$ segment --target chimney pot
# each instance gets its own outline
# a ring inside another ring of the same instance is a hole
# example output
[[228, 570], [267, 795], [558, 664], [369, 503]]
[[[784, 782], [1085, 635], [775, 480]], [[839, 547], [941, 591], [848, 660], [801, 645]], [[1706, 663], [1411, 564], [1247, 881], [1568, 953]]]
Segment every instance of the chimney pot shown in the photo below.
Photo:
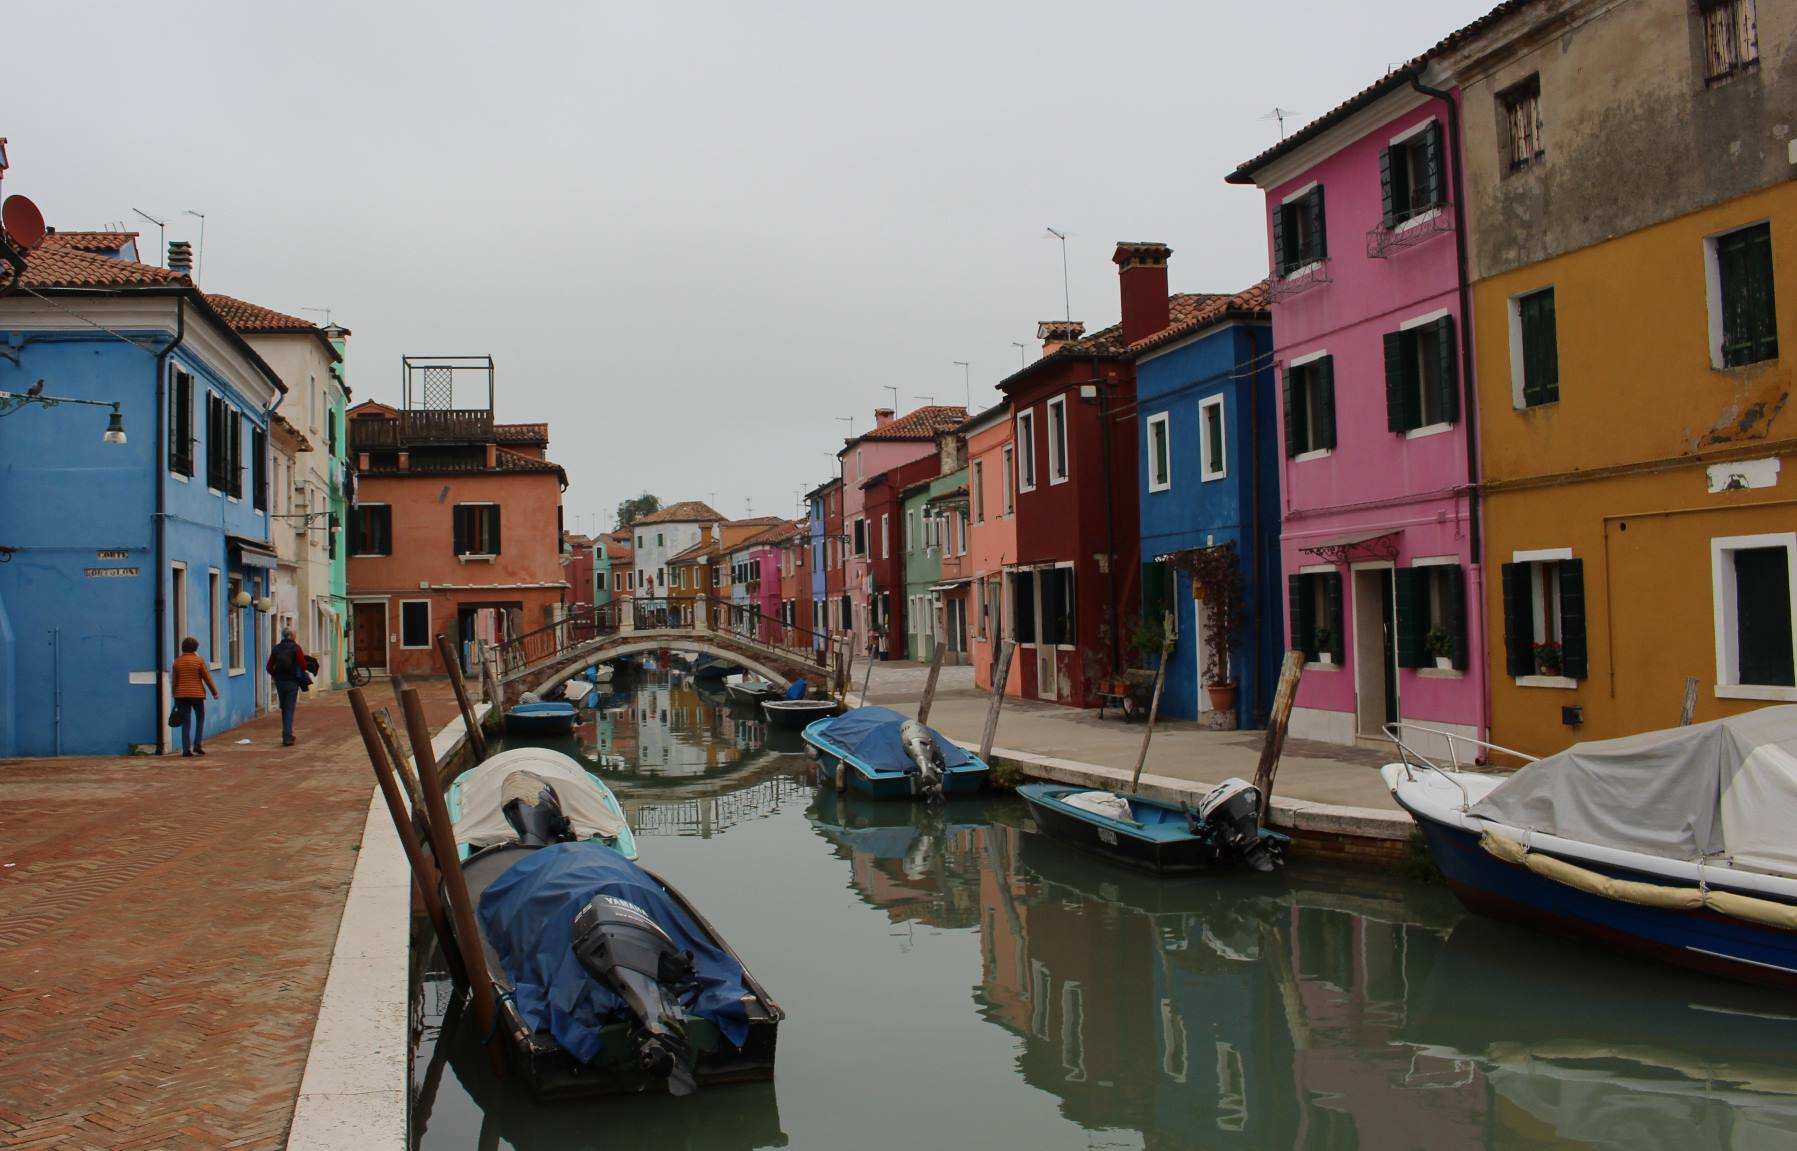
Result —
[[878, 408], [874, 410], [875, 428], [886, 426], [893, 421], [895, 414], [895, 410], [891, 408]]
[[193, 273], [193, 259], [192, 246], [189, 241], [169, 241], [167, 251], [167, 267], [171, 272], [190, 277]]
[[1084, 322], [1061, 320], [1039, 321], [1038, 328], [1038, 338], [1042, 343], [1044, 357], [1052, 354], [1066, 344], [1077, 341], [1084, 333]]

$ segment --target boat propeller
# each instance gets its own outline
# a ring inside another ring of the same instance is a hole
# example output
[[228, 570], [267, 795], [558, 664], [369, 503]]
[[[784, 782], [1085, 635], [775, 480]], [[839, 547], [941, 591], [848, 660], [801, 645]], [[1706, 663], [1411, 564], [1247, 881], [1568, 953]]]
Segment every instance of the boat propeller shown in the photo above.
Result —
[[678, 948], [672, 939], [641, 907], [622, 899], [603, 894], [596, 896], [574, 917], [573, 948], [577, 961], [598, 983], [620, 996], [632, 1017], [641, 1069], [652, 1078], [665, 1079], [671, 1095], [689, 1095], [698, 1086], [691, 1070], [692, 1052], [686, 1037], [681, 1001], [696, 989], [692, 953]]

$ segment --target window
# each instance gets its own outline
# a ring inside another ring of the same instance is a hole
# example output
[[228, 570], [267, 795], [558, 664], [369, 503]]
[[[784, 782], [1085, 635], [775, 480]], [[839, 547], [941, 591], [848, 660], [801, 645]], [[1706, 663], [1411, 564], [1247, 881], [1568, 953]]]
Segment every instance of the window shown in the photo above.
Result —
[[333, 409], [327, 415], [326, 425], [327, 429], [327, 454], [332, 458], [336, 458], [338, 453], [338, 413]]
[[1588, 677], [1588, 666], [1583, 589], [1582, 561], [1571, 557], [1570, 550], [1516, 553], [1515, 561], [1502, 565], [1506, 667], [1507, 673], [1517, 678], [1544, 677], [1553, 680], [1579, 680]]
[[225, 451], [227, 490], [231, 497], [240, 499], [243, 494], [243, 462], [242, 458], [243, 442], [242, 428], [243, 418], [241, 413], [233, 408], [227, 411], [225, 424], [227, 438]]
[[267, 511], [268, 504], [267, 433], [259, 427], [253, 427], [251, 433], [252, 506], [256, 511]]
[[1069, 478], [1068, 435], [1066, 408], [1066, 398], [1062, 396], [1049, 401], [1046, 406], [1048, 427], [1049, 480], [1051, 484], [1064, 482]]
[[1319, 184], [1314, 184], [1288, 197], [1277, 207], [1272, 216], [1272, 238], [1277, 276], [1284, 276], [1327, 258], [1326, 232], [1323, 187]]
[[1018, 491], [1023, 492], [1033, 491], [1036, 486], [1036, 452], [1034, 436], [1034, 409], [1018, 413], [1016, 425]]
[[1309, 662], [1318, 662], [1325, 652], [1339, 664], [1345, 650], [1343, 630], [1343, 580], [1340, 572], [1339, 571], [1303, 572], [1288, 576], [1289, 647], [1304, 653]]
[[494, 504], [458, 504], [453, 508], [454, 550], [457, 556], [495, 556], [501, 553], [501, 508]]
[[645, 537], [640, 533], [635, 536], [635, 545], [636, 549], [641, 550], [645, 547]]
[[1390, 229], [1441, 206], [1446, 200], [1440, 125], [1433, 120], [1379, 153], [1384, 227]]
[[1699, 0], [1698, 8], [1703, 30], [1705, 80], [1708, 85], [1719, 84], [1738, 74], [1753, 69], [1757, 64], [1757, 37], [1755, 0]]
[[236, 602], [243, 585], [242, 577], [234, 575], [227, 580], [226, 621], [228, 669], [232, 674], [241, 674], [244, 669], [244, 642], [243, 611]]
[[1014, 482], [1015, 477], [1014, 450], [1010, 445], [1002, 449], [1001, 516], [1009, 516], [1013, 513], [1015, 501], [1014, 496], [1015, 491]]
[[1774, 359], [1778, 357], [1773, 270], [1769, 223], [1762, 223], [1721, 235], [1708, 242], [1706, 254], [1710, 272], [1712, 363], [1722, 367], [1734, 367]]
[[354, 532], [350, 533], [349, 555], [394, 555], [394, 510], [383, 503], [365, 503], [352, 512]]
[[1397, 569], [1394, 573], [1396, 608], [1396, 665], [1405, 668], [1437, 667], [1437, 659], [1447, 659], [1451, 668], [1464, 668], [1466, 664], [1465, 635], [1465, 589], [1461, 566], [1437, 563]]
[[173, 635], [173, 650], [179, 651], [181, 640], [187, 636], [187, 570], [183, 564], [176, 563], [171, 565], [171, 600]]
[[656, 535], [657, 544], [655, 545], [659, 548], [665, 547], [665, 533], [659, 532]]
[[211, 666], [216, 669], [221, 666], [219, 658], [222, 646], [221, 635], [220, 601], [221, 597], [221, 574], [217, 569], [210, 569], [208, 577], [208, 629], [206, 658]]
[[1336, 429], [1332, 355], [1319, 355], [1289, 366], [1284, 374], [1283, 395], [1286, 450], [1289, 459], [1311, 452], [1331, 451], [1336, 445]]
[[430, 646], [430, 601], [400, 601], [401, 647], [409, 649], [422, 649]]
[[1532, 76], [1500, 94], [1498, 98], [1502, 117], [1500, 137], [1504, 150], [1503, 160], [1508, 171], [1515, 172], [1527, 168], [1544, 156], [1541, 128], [1539, 76]]
[[867, 551], [867, 539], [866, 524], [864, 519], [857, 517], [853, 522], [853, 554], [859, 557], [865, 556]]
[[168, 448], [169, 470], [177, 474], [192, 478], [194, 472], [194, 410], [193, 377], [181, 369], [173, 369], [169, 389]]
[[1011, 600], [1013, 607], [1013, 641], [1019, 644], [1035, 644], [1037, 636], [1036, 623], [1036, 572], [1027, 570], [1010, 573], [1012, 588]]
[[1555, 290], [1547, 288], [1516, 297], [1511, 300], [1513, 384], [1523, 407], [1532, 407], [1558, 402], [1557, 332]]
[[1042, 570], [1037, 573], [1041, 583], [1039, 600], [1041, 605], [1041, 643], [1072, 646], [1077, 643], [1076, 620], [1074, 592], [1074, 569], [1070, 566]]
[[1147, 443], [1146, 453], [1148, 488], [1151, 493], [1170, 489], [1171, 477], [1169, 413], [1163, 412], [1150, 417], [1146, 423]]
[[1207, 481], [1224, 478], [1227, 474], [1226, 443], [1224, 419], [1224, 398], [1220, 395], [1215, 395], [1202, 400], [1200, 406], [1200, 424], [1201, 474], [1202, 480]]
[[222, 398], [215, 393], [208, 392], [206, 397], [207, 481], [208, 488], [221, 493], [227, 490], [229, 484], [228, 471], [228, 408]]
[[882, 513], [880, 528], [880, 552], [882, 557], [889, 557], [891, 553], [889, 545], [889, 513]]
[[1411, 321], [1398, 331], [1384, 334], [1384, 342], [1388, 428], [1395, 433], [1405, 433], [1450, 424], [1458, 418], [1458, 400], [1452, 316], [1442, 316], [1423, 321]]
[[1797, 609], [1797, 591], [1793, 590], [1792, 576], [1797, 567], [1797, 534], [1783, 533], [1712, 540], [1713, 599], [1717, 665], [1716, 695], [1723, 698], [1797, 700], [1797, 646], [1793, 633], [1793, 616]]
[[977, 524], [985, 522], [984, 499], [984, 484], [983, 461], [977, 461], [972, 464], [971, 483], [972, 513], [973, 522]]

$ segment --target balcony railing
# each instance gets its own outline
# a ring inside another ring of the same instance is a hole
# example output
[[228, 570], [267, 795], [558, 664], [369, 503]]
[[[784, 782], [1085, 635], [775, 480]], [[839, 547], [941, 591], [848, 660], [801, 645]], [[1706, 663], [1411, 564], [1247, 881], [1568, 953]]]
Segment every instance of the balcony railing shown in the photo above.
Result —
[[395, 449], [421, 445], [482, 443], [493, 440], [493, 417], [490, 410], [474, 409], [419, 409], [400, 411], [397, 420], [361, 418], [351, 421], [350, 446], [352, 451]]

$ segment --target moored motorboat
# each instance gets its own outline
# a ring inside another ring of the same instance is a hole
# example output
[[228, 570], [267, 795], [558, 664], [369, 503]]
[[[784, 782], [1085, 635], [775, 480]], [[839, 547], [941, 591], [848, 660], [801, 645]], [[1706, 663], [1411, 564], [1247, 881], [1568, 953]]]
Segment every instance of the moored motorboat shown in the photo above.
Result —
[[771, 683], [758, 677], [746, 676], [726, 683], [725, 689], [730, 702], [743, 705], [756, 705], [780, 694], [780, 689]]
[[563, 819], [574, 840], [599, 842], [629, 859], [637, 858], [637, 847], [625, 813], [612, 791], [570, 756], [549, 748], [523, 747], [500, 751], [455, 779], [445, 795], [459, 854], [464, 858], [478, 849], [521, 840], [522, 829], [560, 827]]
[[1797, 706], [1780, 706], [1696, 725], [1583, 744], [1529, 764], [1507, 777], [1444, 768], [1409, 747], [1415, 727], [1394, 729], [1402, 759], [1381, 770], [1397, 801], [1417, 821], [1432, 857], [1450, 886], [1470, 910], [1573, 935], [1699, 970], [1758, 983], [1797, 989], [1797, 813]]
[[886, 708], [868, 706], [816, 721], [804, 728], [802, 736], [828, 772], [846, 771], [848, 787], [879, 798], [916, 798], [939, 799], [978, 792], [990, 771], [987, 765], [976, 756], [917, 721]]
[[1195, 807], [1083, 787], [1033, 782], [1017, 788], [1042, 834], [1116, 861], [1162, 873], [1181, 873], [1240, 863], [1265, 872], [1282, 863], [1287, 837], [1259, 825], [1259, 790], [1244, 780], [1230, 779], [1210, 790]]
[[783, 729], [797, 731], [820, 719], [836, 715], [840, 710], [840, 705], [832, 699], [768, 699], [761, 702], [761, 710], [772, 725]]
[[563, 701], [530, 700], [516, 705], [505, 712], [506, 729], [509, 734], [529, 736], [565, 735], [571, 732], [578, 716], [578, 710], [574, 704]]

